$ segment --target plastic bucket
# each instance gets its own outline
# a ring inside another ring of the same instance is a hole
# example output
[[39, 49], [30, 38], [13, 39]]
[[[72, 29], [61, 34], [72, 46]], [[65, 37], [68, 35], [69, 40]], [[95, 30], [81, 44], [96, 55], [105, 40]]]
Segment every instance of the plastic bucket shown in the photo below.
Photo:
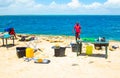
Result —
[[81, 52], [82, 50], [82, 43], [76, 44], [78, 43], [73, 43], [75, 44], [71, 44], [72, 50], [72, 52]]
[[92, 55], [93, 47], [92, 45], [87, 45], [86, 48], [86, 54], [88, 55]]
[[33, 58], [34, 56], [34, 50], [31, 48], [26, 48], [26, 57], [29, 58]]
[[67, 48], [63, 47], [61, 47], [57, 49], [54, 49], [54, 53], [55, 51], [54, 56], [58, 57], [59, 55], [60, 57], [65, 56], [65, 49]]
[[24, 57], [26, 55], [25, 50], [26, 52], [26, 47], [16, 47], [16, 49], [17, 53], [16, 53], [18, 57], [19, 58]]
[[72, 47], [72, 52], [78, 52], [78, 48], [77, 50], [78, 45], [77, 44], [73, 44], [71, 45]]

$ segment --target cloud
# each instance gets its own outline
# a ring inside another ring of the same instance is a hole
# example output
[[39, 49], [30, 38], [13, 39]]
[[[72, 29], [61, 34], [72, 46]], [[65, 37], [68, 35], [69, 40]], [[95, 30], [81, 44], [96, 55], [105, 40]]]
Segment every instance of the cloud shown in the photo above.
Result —
[[67, 4], [69, 7], [73, 8], [77, 8], [81, 6], [81, 2], [80, 4], [79, 0], [73, 0]]
[[94, 2], [90, 4], [86, 4], [79, 1], [81, 0], [72, 0], [69, 2], [65, 4], [61, 4], [57, 3], [54, 1], [47, 5], [39, 3], [38, 3], [34, 0], [0, 0], [0, 14], [120, 14], [120, 10], [119, 12], [120, 6], [120, 0], [108, 0], [105, 2], [104, 3]]
[[87, 9], [96, 9], [101, 7], [103, 5], [101, 3], [95, 2], [94, 3], [87, 5], [84, 4], [83, 7]]
[[0, 7], [6, 7], [12, 4], [13, 2], [14, 4], [14, 0], [0, 0]]
[[58, 4], [54, 1], [50, 3], [49, 6], [51, 8], [55, 8], [59, 7], [59, 4]]
[[[37, 11], [43, 7], [43, 5], [38, 3], [37, 3], [33, 0], [13, 0], [13, 2], [10, 2], [12, 3], [8, 6], [4, 7], [0, 7], [0, 15], [5, 15], [3, 14], [8, 15], [15, 15], [13, 14], [17, 15], [15, 14], [21, 14], [19, 15], [24, 14], [34, 14], [39, 12]], [[6, 2], [4, 3], [2, 4], [4, 4], [8, 3]]]
[[109, 11], [108, 12], [109, 14], [113, 14], [116, 15], [114, 14], [120, 15], [120, 0], [108, 0], [104, 3], [103, 4], [103, 8], [104, 8]]
[[33, 0], [15, 0], [14, 4], [13, 4], [9, 7], [16, 8], [21, 7], [21, 8], [25, 9], [28, 8], [26, 9], [36, 7], [41, 7], [42, 5], [37, 3]]
[[119, 8], [120, 10], [120, 0], [108, 0], [108, 1], [104, 3], [104, 6], [107, 8]]
[[73, 0], [67, 4], [69, 7], [74, 8], [80, 8], [93, 9], [102, 7], [103, 8], [120, 8], [120, 0], [108, 0], [105, 2], [104, 3], [94, 2], [90, 4], [84, 4], [78, 0]]

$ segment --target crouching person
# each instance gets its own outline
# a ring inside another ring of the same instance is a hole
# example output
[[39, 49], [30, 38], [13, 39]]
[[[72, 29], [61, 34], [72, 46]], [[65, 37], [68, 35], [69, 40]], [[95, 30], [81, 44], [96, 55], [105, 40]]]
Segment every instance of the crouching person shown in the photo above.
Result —
[[12, 28], [7, 28], [3, 31], [10, 33], [9, 34], [14, 36], [15, 38], [16, 39], [17, 39], [15, 30], [13, 29], [15, 28], [10, 27]]
[[10, 28], [9, 34], [12, 35], [14, 35], [15, 39], [17, 39], [16, 34], [14, 28]]

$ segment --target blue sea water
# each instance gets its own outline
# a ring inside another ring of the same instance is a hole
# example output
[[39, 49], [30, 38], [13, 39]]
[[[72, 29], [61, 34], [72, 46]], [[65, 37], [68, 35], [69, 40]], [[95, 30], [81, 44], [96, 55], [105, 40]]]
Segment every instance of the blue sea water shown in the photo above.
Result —
[[74, 36], [73, 32], [72, 31], [74, 26], [76, 22], [79, 22], [82, 28], [81, 37], [88, 37], [93, 38], [104, 37], [111, 40], [120, 40], [120, 15], [15, 15], [11, 16], [0, 16], [0, 32], [3, 32], [4, 30], [4, 28], [10, 27], [14, 27], [16, 32], [19, 33], [32, 34], [36, 34], [53, 35], [59, 35]]

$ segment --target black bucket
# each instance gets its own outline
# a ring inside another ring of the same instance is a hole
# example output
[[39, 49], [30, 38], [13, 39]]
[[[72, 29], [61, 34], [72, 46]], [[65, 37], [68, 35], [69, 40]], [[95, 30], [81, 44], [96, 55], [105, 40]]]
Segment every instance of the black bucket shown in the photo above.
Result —
[[78, 47], [77, 49], [78, 45], [77, 44], [73, 44], [71, 45], [72, 47], [72, 52], [78, 52]]
[[72, 52], [81, 52], [82, 50], [82, 43], [76, 44], [78, 43], [75, 43], [71, 45], [72, 47]]
[[58, 57], [62, 57], [65, 56], [65, 50], [66, 48], [65, 47], [61, 47], [57, 49], [54, 49], [55, 52], [54, 56]]
[[26, 48], [28, 47], [16, 47], [17, 54], [18, 58], [24, 57], [26, 54]]

